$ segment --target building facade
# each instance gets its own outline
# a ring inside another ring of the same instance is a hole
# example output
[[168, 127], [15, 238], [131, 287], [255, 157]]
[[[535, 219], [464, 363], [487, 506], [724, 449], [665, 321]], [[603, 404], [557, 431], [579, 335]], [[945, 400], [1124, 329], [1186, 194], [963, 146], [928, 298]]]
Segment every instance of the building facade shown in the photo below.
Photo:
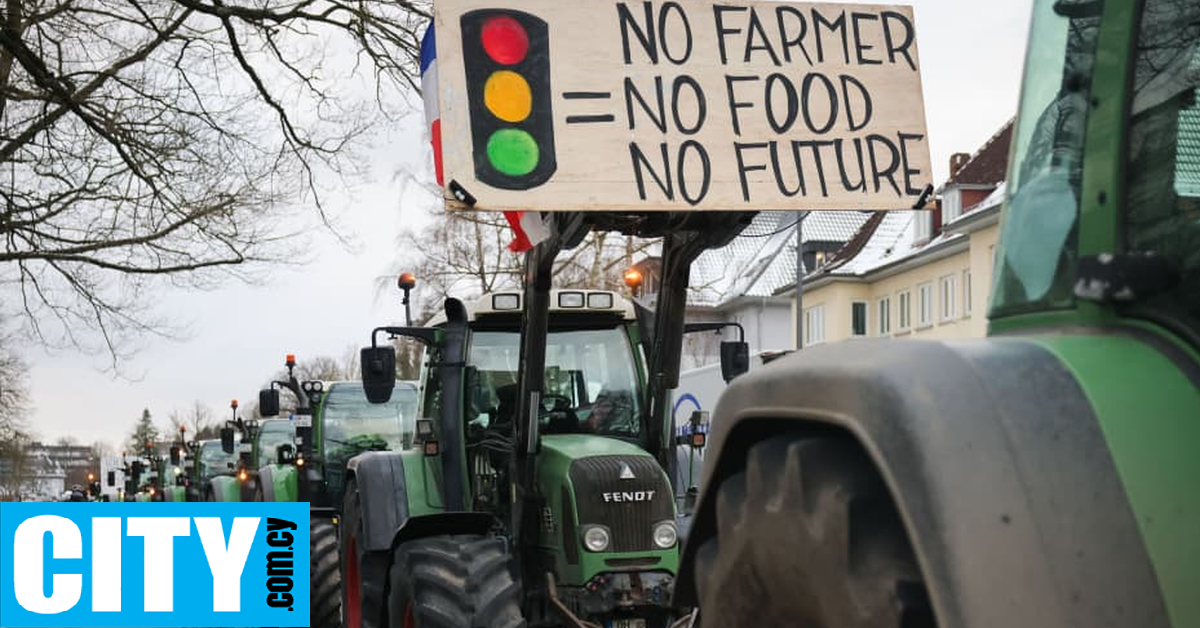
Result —
[[[933, 210], [885, 212], [872, 215], [850, 241], [823, 266], [805, 276], [802, 301], [804, 346], [868, 337], [945, 339], [983, 337], [987, 330], [986, 307], [988, 302], [1004, 189], [1004, 179], [1012, 128], [1011, 121], [974, 155], [957, 154], [952, 158], [950, 179], [938, 191], [939, 201]], [[790, 315], [797, 315], [793, 298]]]

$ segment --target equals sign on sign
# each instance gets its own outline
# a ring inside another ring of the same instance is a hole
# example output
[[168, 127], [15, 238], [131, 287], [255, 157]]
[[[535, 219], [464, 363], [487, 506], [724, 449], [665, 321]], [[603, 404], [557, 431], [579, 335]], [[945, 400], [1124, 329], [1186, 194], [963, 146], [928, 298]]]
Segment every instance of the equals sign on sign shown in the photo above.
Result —
[[[572, 124], [600, 123], [613, 122], [616, 118], [611, 114], [590, 114], [588, 115], [570, 115], [566, 117], [566, 124]], [[611, 92], [570, 91], [572, 92], [564, 92], [562, 95], [565, 100], [606, 100], [611, 98]]]

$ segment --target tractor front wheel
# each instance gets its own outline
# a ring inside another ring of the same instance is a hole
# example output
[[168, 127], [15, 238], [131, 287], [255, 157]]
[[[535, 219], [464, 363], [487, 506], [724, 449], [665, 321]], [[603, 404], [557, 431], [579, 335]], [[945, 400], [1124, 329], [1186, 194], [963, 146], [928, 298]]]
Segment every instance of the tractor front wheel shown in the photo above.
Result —
[[705, 626], [812, 626], [822, 628], [934, 628], [936, 624], [919, 567], [900, 516], [887, 487], [862, 447], [849, 437], [780, 435], [752, 445], [743, 469], [721, 481], [716, 492], [716, 533], [698, 548], [693, 569], [701, 607], [700, 618]]
[[315, 628], [341, 628], [341, 571], [339, 561], [339, 547], [338, 532], [331, 518], [315, 515], [311, 518], [310, 537], [310, 585], [310, 627]]
[[421, 538], [403, 543], [396, 550], [390, 576], [390, 590], [388, 603], [389, 625], [399, 628], [522, 628], [526, 625], [520, 610], [520, 590], [512, 572], [512, 560], [501, 540], [477, 535], [457, 535]]

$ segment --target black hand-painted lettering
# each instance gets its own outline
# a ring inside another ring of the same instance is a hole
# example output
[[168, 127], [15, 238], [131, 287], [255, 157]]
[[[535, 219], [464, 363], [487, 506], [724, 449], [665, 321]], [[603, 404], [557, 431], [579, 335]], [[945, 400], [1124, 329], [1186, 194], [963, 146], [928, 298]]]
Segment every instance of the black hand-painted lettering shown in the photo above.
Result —
[[[744, 53], [744, 63], [751, 63], [753, 52], [760, 50], [765, 50], [771, 58], [772, 62], [775, 66], [781, 65], [780, 59], [772, 47], [761, 22], [758, 17], [755, 9], [751, 8]], [[761, 43], [756, 44], [756, 34]]]
[[797, 178], [797, 182], [794, 188], [789, 187], [782, 172], [783, 168], [778, 150], [778, 142], [772, 141], [769, 146], [770, 152], [770, 159], [777, 186], [781, 194], [788, 198], [801, 194], [806, 194], [804, 175], [798, 155], [794, 150], [792, 164], [795, 168], [795, 173]]
[[879, 15], [872, 13], [867, 13], [853, 12], [851, 15], [851, 22], [853, 34], [855, 53], [858, 65], [882, 65], [883, 61], [880, 59], [867, 58], [864, 53], [875, 48], [875, 47], [864, 42], [873, 39], [862, 32], [862, 22], [867, 21], [879, 21]]
[[[706, 197], [711, 183], [711, 163], [706, 150], [696, 140], [688, 140], [680, 147], [677, 165], [677, 174], [679, 181], [679, 193], [690, 205], [697, 205]], [[686, 167], [689, 151], [698, 157], [701, 166], [700, 189], [696, 196], [689, 195], [688, 174], [692, 171]]]
[[662, 77], [657, 75], [654, 79], [655, 84], [654, 91], [655, 108], [651, 107], [634, 83], [632, 78], [626, 77], [624, 81], [624, 92], [628, 121], [628, 128], [634, 131], [637, 127], [634, 114], [634, 99], [638, 102], [641, 108], [651, 121], [661, 132], [665, 133], [667, 129]]
[[[837, 91], [832, 81], [823, 75], [815, 72], [806, 75], [801, 87], [802, 100], [805, 104], [802, 109], [806, 126], [813, 132], [817, 134], [823, 134], [829, 131], [835, 125], [838, 115], [838, 102]], [[811, 104], [813, 102], [812, 86], [814, 82], [819, 82], [824, 89], [828, 98], [829, 106], [828, 118], [823, 125], [815, 125], [812, 115]]]
[[[809, 65], [813, 64], [812, 59], [804, 45], [804, 39], [807, 32], [807, 22], [802, 12], [793, 7], [784, 5], [776, 8], [776, 18], [781, 39], [782, 51], [785, 61], [789, 63], [793, 60], [790, 48], [794, 46], [800, 50]], [[789, 35], [789, 30], [785, 20], [785, 16], [796, 17], [797, 31], [793, 37]]]
[[[676, 2], [667, 2], [660, 8], [658, 23], [659, 40], [661, 44], [663, 55], [675, 65], [681, 65], [689, 60], [693, 48], [693, 40], [692, 31], [686, 14], [682, 7]], [[677, 30], [675, 36], [669, 36], [667, 32], [667, 18], [673, 12], [679, 18], [675, 21], [683, 27], [683, 37], [679, 36]], [[685, 44], [682, 54], [677, 56], [672, 54], [670, 41], [682, 40]]]
[[[795, 122], [799, 114], [799, 97], [793, 84], [784, 74], [774, 73], [767, 76], [764, 89], [765, 95], [765, 105], [768, 123], [774, 132], [778, 134], [787, 132]], [[779, 119], [776, 109], [776, 93], [774, 89], [777, 85], [782, 90], [786, 105], [782, 122]]]
[[811, 149], [814, 165], [817, 171], [818, 179], [821, 189], [821, 193], [823, 197], [829, 197], [828, 188], [820, 150], [823, 147], [832, 145], [833, 141], [821, 140], [811, 140], [807, 141], [793, 141], [793, 150], [797, 157], [797, 161], [799, 161], [799, 148], [807, 148]]
[[[858, 79], [849, 75], [841, 75], [839, 78], [843, 95], [843, 100], [847, 121], [851, 132], [857, 131], [865, 127], [871, 122], [873, 115], [873, 104], [869, 91]], [[861, 103], [862, 117], [856, 117], [852, 103], [855, 99]], [[859, 98], [851, 99], [851, 87], [857, 90]]]
[[[890, 63], [896, 63], [896, 55], [902, 55], [912, 70], [917, 71], [916, 64], [910, 52], [910, 48], [913, 44], [915, 38], [913, 26], [906, 16], [898, 12], [884, 11], [881, 15], [885, 42]], [[899, 30], [899, 43], [897, 44], [897, 34], [893, 32], [893, 27]]]
[[818, 62], [826, 62], [824, 41], [821, 32], [823, 25], [830, 34], [837, 36], [841, 44], [843, 55], [843, 63], [850, 64], [848, 36], [846, 26], [846, 17], [844, 12], [839, 12], [837, 18], [831, 21], [821, 14], [815, 7], [812, 11], [813, 25], [813, 34], [816, 41]]
[[747, 165], [743, 157], [743, 150], [768, 148], [768, 144], [764, 142], [760, 143], [735, 143], [734, 145], [738, 166], [742, 192], [744, 201], [750, 202], [749, 183], [747, 173], [755, 171], [766, 170], [767, 166], [765, 164], [755, 165]]
[[658, 64], [658, 48], [655, 37], [652, 2], [642, 2], [645, 16], [644, 27], [639, 25], [627, 6], [623, 3], [617, 4], [618, 16], [622, 39], [622, 43], [625, 65], [633, 64], [629, 35], [631, 28], [641, 45], [643, 50], [652, 64]]
[[[895, 173], [901, 166], [901, 153], [889, 138], [876, 134], [871, 134], [866, 138], [874, 183], [874, 190], [877, 194], [881, 189], [881, 181], [886, 178], [897, 196], [902, 196], [901, 190], [895, 179]], [[888, 156], [888, 161], [886, 167], [880, 167], [878, 147], [882, 150], [886, 149]]]
[[668, 151], [666, 143], [661, 143], [660, 148], [662, 167], [666, 177], [661, 177], [636, 143], [632, 141], [629, 145], [630, 154], [638, 190], [639, 198], [643, 201], [647, 200], [645, 184], [643, 174], [643, 167], [651, 176], [667, 200], [674, 200], [673, 182], [670, 173], [670, 165], [668, 157]]
[[724, 20], [724, 14], [728, 12], [743, 12], [749, 9], [743, 6], [734, 6], [714, 5], [713, 9], [719, 47], [719, 51], [722, 65], [728, 64], [728, 59], [726, 41], [726, 35], [741, 33], [743, 31], [738, 28], [726, 28]]
[[739, 116], [737, 110], [743, 108], [752, 108], [754, 103], [747, 101], [741, 101], [737, 100], [734, 90], [734, 83], [752, 81], [758, 81], [760, 77], [749, 75], [744, 75], [740, 76], [734, 75], [727, 75], [725, 78], [728, 102], [735, 135], [741, 135], [741, 129]]
[[833, 141], [842, 185], [846, 192], [867, 191], [863, 150], [861, 139], [857, 138], [851, 139], [855, 152], [855, 160], [848, 166], [852, 168], [857, 163], [858, 182], [853, 182], [850, 178], [850, 174], [853, 174], [853, 170], [847, 171], [847, 159], [845, 153], [845, 146], [846, 140], [840, 138]]
[[[706, 98], [700, 85], [694, 78], [685, 75], [677, 77], [673, 83], [672, 94], [672, 114], [675, 128], [685, 135], [692, 135], [696, 133], [703, 127], [706, 117]], [[695, 104], [696, 116], [694, 121], [690, 125], [683, 123], [680, 112], [681, 91], [685, 85], [690, 89]]]
[[903, 173], [905, 181], [905, 194], [908, 196], [916, 196], [922, 194], [924, 185], [921, 183], [914, 184], [913, 179], [922, 174], [922, 170], [910, 168], [908, 154], [908, 141], [914, 141], [919, 142], [926, 137], [921, 134], [912, 134], [900, 132], [898, 134]]

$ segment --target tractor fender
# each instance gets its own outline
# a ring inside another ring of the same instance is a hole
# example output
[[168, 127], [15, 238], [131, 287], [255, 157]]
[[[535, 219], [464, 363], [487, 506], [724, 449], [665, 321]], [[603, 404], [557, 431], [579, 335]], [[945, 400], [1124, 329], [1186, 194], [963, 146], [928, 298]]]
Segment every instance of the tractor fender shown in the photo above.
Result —
[[347, 480], [353, 477], [357, 484], [363, 533], [360, 543], [364, 551], [390, 551], [395, 533], [409, 518], [407, 491], [403, 463], [400, 452], [392, 451], [369, 451], [357, 455], [347, 462]]
[[231, 476], [216, 476], [210, 480], [209, 487], [216, 500], [222, 502], [235, 502], [241, 500], [241, 488], [239, 480], [235, 477]]
[[274, 479], [274, 471], [273, 466], [269, 465], [259, 469], [257, 476], [257, 480], [262, 489], [263, 502], [273, 502], [277, 501], [276, 499]]
[[723, 480], [742, 470], [751, 444], [780, 433], [847, 433], [862, 444], [895, 499], [919, 562], [940, 625], [968, 628], [1007, 625], [1034, 628], [1072, 626], [1169, 626], [1162, 597], [1138, 527], [1094, 411], [1072, 373], [1058, 358], [1037, 344], [1016, 337], [956, 342], [864, 340], [808, 348], [735, 379], [719, 400], [713, 416], [699, 502], [683, 553], [675, 602], [692, 607], [698, 602], [692, 570], [697, 549], [716, 534], [716, 492]]

